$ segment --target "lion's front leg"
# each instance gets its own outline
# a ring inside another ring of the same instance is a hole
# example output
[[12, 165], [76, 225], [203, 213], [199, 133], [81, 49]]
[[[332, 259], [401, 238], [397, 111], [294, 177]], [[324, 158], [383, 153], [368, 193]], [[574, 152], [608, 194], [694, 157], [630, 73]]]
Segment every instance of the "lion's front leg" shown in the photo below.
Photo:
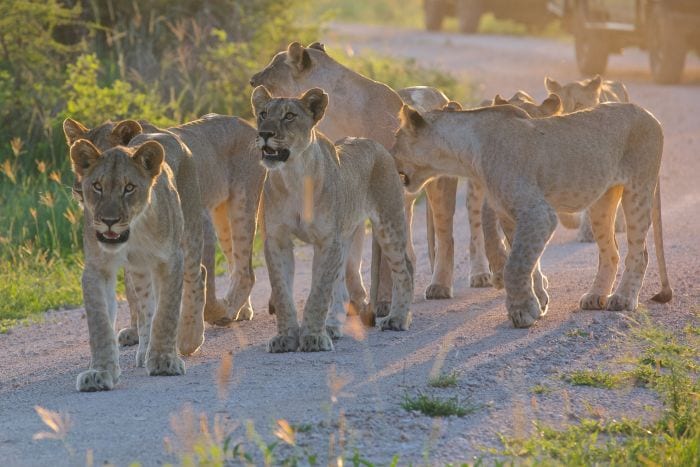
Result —
[[331, 294], [333, 284], [338, 281], [344, 266], [342, 248], [339, 239], [335, 238], [323, 245], [314, 247], [314, 255], [312, 269], [312, 280], [310, 293], [305, 306], [300, 338], [300, 346], [298, 350], [308, 352], [333, 350], [332, 341], [326, 330], [325, 326]]
[[179, 317], [182, 298], [183, 278], [183, 253], [179, 251], [171, 256], [168, 262], [158, 264], [151, 273], [154, 280], [155, 290], [157, 297], [157, 304], [155, 314], [152, 319], [150, 342], [146, 356], [146, 368], [149, 375], [181, 375], [185, 373], [184, 361], [177, 354], [177, 337]]
[[[517, 221], [512, 241], [512, 248], [504, 269], [504, 277], [506, 292], [506, 305], [509, 316], [516, 327], [529, 327], [538, 319], [546, 313], [546, 304], [541, 303], [536, 291], [541, 292], [546, 285], [545, 279], [539, 271], [539, 259], [557, 224], [556, 212], [543, 200], [538, 199], [524, 205], [514, 217]], [[533, 280], [537, 280], [540, 283], [533, 287]]]
[[108, 303], [114, 298], [114, 290], [108, 290], [109, 285], [115, 283], [116, 279], [114, 272], [103, 271], [86, 264], [82, 279], [83, 296], [86, 310], [91, 354], [91, 361], [90, 368], [78, 375], [76, 385], [78, 391], [87, 392], [106, 390], [111, 390], [118, 381], [121, 373], [118, 360], [118, 352], [117, 341], [110, 313], [111, 306], [116, 307], [116, 303]]
[[268, 351], [273, 353], [292, 352], [297, 350], [299, 346], [299, 329], [293, 297], [294, 264], [293, 247], [291, 239], [283, 233], [278, 236], [273, 232], [268, 231], [264, 246], [265, 256], [272, 291], [270, 304], [274, 307], [277, 322], [278, 334], [268, 342]]

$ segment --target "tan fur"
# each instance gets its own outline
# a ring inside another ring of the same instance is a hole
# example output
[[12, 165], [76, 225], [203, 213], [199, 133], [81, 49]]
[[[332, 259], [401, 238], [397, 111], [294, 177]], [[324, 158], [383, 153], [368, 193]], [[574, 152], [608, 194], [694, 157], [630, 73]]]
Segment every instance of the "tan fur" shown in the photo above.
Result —
[[[91, 352], [91, 367], [77, 377], [77, 390], [82, 391], [111, 390], [120, 378], [117, 342], [114, 330], [117, 309], [115, 291], [117, 270], [126, 264], [133, 277], [142, 277], [137, 285], [150, 292], [144, 295], [139, 315], [140, 346], [136, 364], [146, 367], [150, 375], [179, 375], [185, 372], [184, 362], [177, 355], [178, 322], [182, 295], [184, 254], [183, 247], [183, 212], [175, 185], [176, 176], [164, 159], [166, 150], [156, 141], [138, 142], [130, 147], [119, 146], [102, 152], [87, 140], [78, 140], [71, 147], [70, 154], [74, 171], [82, 187], [84, 211], [84, 242], [85, 262], [82, 280], [84, 301], [87, 315]], [[200, 310], [183, 309], [182, 314], [202, 316]], [[120, 243], [107, 243], [109, 236], [119, 236]], [[180, 168], [188, 161], [182, 158]]]
[[[599, 269], [593, 285], [580, 301], [583, 309], [635, 310], [638, 304], [638, 295], [647, 266], [646, 235], [653, 218], [662, 290], [655, 298], [659, 301], [669, 301], [672, 293], [666, 272], [660, 224], [658, 177], [663, 145], [662, 127], [651, 114], [632, 104], [602, 104], [594, 109], [556, 117], [532, 119], [521, 109], [508, 105], [459, 112], [438, 110], [423, 115], [407, 106], [402, 109], [402, 124], [393, 153], [411, 191], [415, 191], [433, 177], [448, 173], [478, 181], [485, 187], [489, 202], [495, 209], [511, 248], [503, 273], [507, 295], [506, 306], [512, 322], [519, 327], [526, 327], [546, 313], [549, 298], [546, 291], [547, 281], [540, 271], [540, 257], [556, 226], [556, 211], [577, 212], [590, 207], [593, 226], [599, 248]], [[628, 229], [628, 252], [623, 275], [615, 293], [611, 295], [619, 257], [614, 235], [614, 213], [621, 197]], [[487, 244], [489, 259], [496, 271], [502, 263], [499, 253]]]
[[[589, 79], [573, 82], [563, 85], [548, 77], [545, 78], [545, 87], [548, 92], [558, 95], [562, 101], [563, 113], [569, 113], [594, 107], [600, 103], [607, 102], [629, 102], [629, 96], [626, 88], [623, 83], [616, 81], [604, 80], [598, 75]], [[589, 213], [585, 211], [582, 213], [578, 213], [567, 216], [561, 215], [560, 220], [566, 228], [578, 228], [577, 240], [583, 242], [595, 242]], [[620, 207], [616, 215], [615, 232], [625, 232], [624, 213]]]
[[[205, 207], [203, 258], [205, 268], [213, 273], [207, 275], [207, 295], [204, 316], [207, 322], [226, 326], [234, 320], [252, 319], [253, 311], [249, 296], [255, 281], [252, 265], [253, 242], [255, 237], [257, 212], [265, 171], [258, 163], [259, 157], [254, 145], [256, 132], [252, 126], [240, 118], [209, 114], [201, 119], [165, 130], [156, 128], [146, 122], [123, 121], [123, 125], [130, 122], [130, 132], [124, 131], [117, 135], [111, 133], [115, 123], [107, 123], [91, 130], [79, 123], [69, 119], [63, 124], [68, 144], [77, 137], [86, 137], [102, 149], [125, 143], [142, 131], [170, 134], [180, 139], [192, 151], [201, 189], [201, 203]], [[216, 301], [214, 267], [215, 240], [214, 227], [228, 262], [231, 284], [223, 304]], [[135, 321], [131, 328], [124, 329], [120, 339], [121, 344], [134, 344], [138, 341], [134, 335]], [[182, 201], [187, 206], [190, 197]], [[127, 293], [131, 305], [133, 301]]]
[[[399, 124], [396, 116], [403, 103], [401, 96], [384, 84], [369, 79], [341, 65], [318, 46], [305, 48], [298, 43], [291, 43], [286, 50], [276, 54], [266, 68], [254, 75], [250, 81], [253, 86], [264, 85], [275, 96], [296, 96], [305, 90], [315, 87], [321, 88], [330, 95], [330, 101], [323, 120], [319, 124], [318, 129], [332, 141], [347, 136], [366, 137], [378, 142], [388, 149], [394, 145], [394, 134]], [[452, 294], [453, 254], [451, 223], [456, 192], [456, 183], [435, 181], [426, 190], [434, 194], [428, 199], [438, 227], [436, 231], [438, 244], [432, 282], [426, 290], [426, 298], [443, 298]], [[362, 308], [367, 296], [359, 274], [361, 250], [354, 249], [348, 264], [347, 279], [352, 305]], [[410, 96], [424, 103], [426, 111], [442, 107], [447, 101], [443, 94], [434, 88], [414, 87], [400, 92], [403, 97]], [[389, 281], [383, 279], [377, 313], [384, 316], [388, 311], [388, 300], [391, 292], [388, 288]], [[409, 227], [409, 240], [411, 235], [412, 210], [415, 196], [405, 198], [406, 214]], [[409, 242], [409, 255], [414, 259], [413, 246]], [[355, 243], [361, 247], [361, 238]], [[444, 219], [450, 219], [446, 225]]]
[[[272, 291], [271, 301], [276, 313], [278, 333], [269, 343], [268, 350], [272, 352], [333, 350], [331, 338], [340, 337], [349, 298], [345, 280], [346, 263], [354, 237], [367, 218], [371, 220], [375, 237], [380, 244], [392, 270], [393, 290], [390, 314], [379, 322], [382, 329], [407, 330], [411, 320], [409, 307], [412, 297], [412, 278], [410, 262], [406, 254], [406, 229], [404, 213], [401, 209], [403, 191], [397, 170], [390, 155], [381, 145], [368, 139], [346, 138], [334, 145], [314, 127], [322, 119], [328, 103], [328, 95], [316, 88], [308, 91], [299, 98], [273, 98], [263, 85], [254, 90], [251, 101], [257, 118], [259, 136], [257, 140], [268, 173], [264, 186], [264, 210], [265, 254]], [[314, 245], [314, 253], [311, 287], [300, 328], [297, 321], [292, 289], [294, 268], [293, 237]], [[277, 159], [282, 154], [286, 155], [286, 160]]]

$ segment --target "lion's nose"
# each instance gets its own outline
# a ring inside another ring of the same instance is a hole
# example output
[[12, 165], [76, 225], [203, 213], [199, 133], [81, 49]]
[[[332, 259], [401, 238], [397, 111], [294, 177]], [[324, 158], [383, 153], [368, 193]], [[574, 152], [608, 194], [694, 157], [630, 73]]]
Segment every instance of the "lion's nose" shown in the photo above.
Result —
[[267, 140], [275, 135], [275, 133], [271, 131], [261, 131], [260, 130], [259, 135], [264, 141], [268, 141]]
[[104, 217], [100, 218], [101, 222], [105, 224], [110, 228], [120, 220], [120, 218], [107, 218]]

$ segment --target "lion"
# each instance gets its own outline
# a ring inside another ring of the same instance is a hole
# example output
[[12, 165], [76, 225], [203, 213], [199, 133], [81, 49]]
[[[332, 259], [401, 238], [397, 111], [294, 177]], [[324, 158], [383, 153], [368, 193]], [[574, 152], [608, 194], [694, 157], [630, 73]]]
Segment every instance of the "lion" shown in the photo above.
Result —
[[[448, 101], [443, 94], [433, 88], [417, 87], [401, 91], [401, 96], [385, 84], [374, 81], [343, 66], [327, 54], [322, 44], [314, 43], [306, 48], [294, 41], [283, 51], [276, 54], [264, 69], [252, 76], [250, 83], [253, 87], [264, 84], [273, 96], [296, 96], [305, 90], [315, 87], [323, 88], [331, 97], [324, 119], [319, 124], [319, 130], [333, 141], [348, 136], [366, 137], [378, 142], [388, 149], [394, 145], [394, 133], [399, 124], [396, 116], [403, 103], [402, 97], [411, 96], [413, 102], [429, 105], [425, 110], [439, 108]], [[436, 235], [435, 261], [431, 283], [425, 290], [425, 297], [430, 300], [452, 297], [454, 244], [452, 234], [452, 223], [457, 185], [455, 179], [435, 180], [425, 187], [434, 222]], [[351, 303], [361, 307], [367, 296], [359, 273], [362, 242], [361, 233], [357, 232], [355, 251], [349, 258], [347, 276]], [[377, 314], [381, 316], [387, 314], [390, 292], [387, 287], [382, 286], [381, 299], [377, 306]], [[405, 199], [407, 207], [407, 223], [411, 226], [414, 197]], [[472, 270], [473, 275], [489, 273], [487, 264], [484, 270]], [[415, 258], [411, 241], [408, 247], [410, 258]], [[389, 280], [381, 280], [382, 284], [389, 284]]]
[[[647, 265], [646, 234], [652, 222], [662, 290], [652, 299], [663, 303], [672, 299], [672, 291], [667, 274], [661, 229], [659, 173], [663, 147], [663, 133], [659, 122], [647, 111], [633, 104], [607, 103], [593, 109], [541, 119], [533, 119], [523, 110], [511, 105], [488, 107], [467, 111], [434, 111], [423, 114], [405, 105], [400, 112], [401, 124], [392, 153], [404, 178], [407, 190], [414, 193], [435, 176], [455, 174], [481, 183], [512, 248], [502, 272], [506, 290], [506, 305], [510, 319], [516, 327], [528, 327], [546, 313], [549, 300], [547, 279], [540, 271], [540, 258], [557, 225], [557, 212], [578, 212], [589, 208], [599, 252], [599, 268], [593, 285], [580, 301], [581, 309], [635, 310], [638, 305], [638, 296]], [[614, 214], [621, 199], [626, 216], [628, 249], [624, 272], [615, 293], [611, 295], [619, 258], [614, 232]], [[503, 264], [498, 251], [487, 244], [487, 254], [494, 270], [499, 272]], [[494, 237], [493, 231], [487, 231], [486, 237]]]
[[[205, 320], [212, 324], [227, 325], [236, 320], [251, 320], [254, 314], [250, 299], [250, 294], [255, 281], [252, 260], [257, 214], [265, 171], [259, 164], [257, 152], [254, 145], [256, 132], [252, 125], [241, 118], [210, 114], [194, 121], [167, 129], [160, 129], [146, 122], [125, 121], [124, 130], [115, 132], [119, 124], [109, 122], [91, 129], [69, 118], [64, 123], [64, 133], [69, 144], [80, 138], [90, 139], [98, 148], [104, 150], [117, 144], [126, 144], [137, 135], [144, 131], [164, 133], [180, 138], [192, 153], [201, 185], [201, 203], [205, 206], [203, 260], [206, 269], [210, 272], [207, 276]], [[216, 300], [214, 265], [215, 241], [214, 227], [228, 262], [231, 284], [223, 304]], [[120, 333], [120, 344], [133, 345], [137, 343], [135, 316], [132, 312], [132, 325]], [[136, 309], [127, 273], [127, 295], [132, 311]], [[188, 203], [190, 199], [183, 199], [183, 203]]]
[[[130, 146], [118, 146], [103, 152], [87, 140], [82, 139], [71, 144], [70, 153], [73, 170], [81, 184], [84, 210], [84, 226], [83, 239], [85, 258], [82, 285], [90, 338], [91, 354], [90, 369], [78, 374], [76, 386], [79, 391], [111, 390], [120, 378], [117, 342], [114, 330], [117, 308], [115, 290], [118, 269], [125, 264], [140, 290], [138, 366], [145, 366], [149, 375], [181, 375], [185, 373], [184, 361], [178, 356], [179, 316], [202, 316], [203, 298], [203, 277], [199, 288], [185, 290], [183, 302], [183, 276], [187, 277], [186, 264], [195, 265], [198, 273], [201, 266], [194, 251], [186, 247], [184, 214], [175, 182], [183, 169], [192, 172], [191, 158], [176, 140], [165, 141], [167, 148], [152, 139], [134, 140]], [[201, 300], [192, 300], [189, 293], [201, 293]], [[203, 322], [197, 332], [203, 337]], [[198, 310], [184, 307], [202, 305]], [[197, 189], [196, 178], [190, 180]], [[173, 167], [166, 161], [169, 157]]]
[[[345, 278], [346, 264], [356, 232], [370, 218], [374, 234], [390, 266], [393, 282], [390, 314], [377, 322], [382, 329], [407, 330], [411, 321], [410, 304], [412, 299], [413, 283], [411, 264], [406, 251], [406, 227], [404, 211], [396, 208], [402, 205], [403, 191], [398, 172], [391, 156], [381, 144], [365, 138], [345, 138], [333, 144], [316, 127], [323, 117], [329, 101], [328, 95], [321, 89], [312, 88], [298, 98], [274, 98], [263, 85], [253, 90], [251, 101], [258, 124], [257, 146], [261, 152], [262, 163], [268, 171], [263, 193], [264, 250], [272, 292], [271, 300], [277, 318], [278, 334], [268, 342], [269, 352], [310, 351], [327, 351], [333, 349], [332, 339], [340, 337], [346, 314], [345, 304], [349, 301]], [[311, 289], [305, 306], [301, 329], [298, 325], [292, 290], [294, 268], [293, 237], [313, 245], [314, 249]]]

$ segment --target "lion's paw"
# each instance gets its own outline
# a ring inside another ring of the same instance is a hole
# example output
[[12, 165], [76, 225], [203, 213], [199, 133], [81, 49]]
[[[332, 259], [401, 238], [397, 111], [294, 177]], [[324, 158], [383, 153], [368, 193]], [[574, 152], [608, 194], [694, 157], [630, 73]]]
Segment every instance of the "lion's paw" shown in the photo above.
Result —
[[375, 313], [376, 317], [385, 317], [389, 315], [391, 307], [391, 301], [377, 301], [376, 305], [375, 306]]
[[118, 336], [118, 344], [121, 346], [130, 346], [137, 345], [139, 341], [138, 334], [138, 329], [131, 327], [127, 328], [124, 328], [119, 331]]
[[580, 308], [583, 310], [600, 310], [605, 309], [608, 299], [608, 295], [602, 295], [591, 293], [586, 293], [581, 297], [580, 302]]
[[490, 287], [492, 284], [492, 280], [491, 273], [487, 272], [486, 273], [472, 274], [470, 275], [469, 282], [471, 288], [481, 288]]
[[208, 323], [214, 325], [218, 323], [216, 322], [227, 316], [227, 308], [218, 300], [213, 301], [207, 301], [205, 305], [204, 312], [204, 320]]
[[254, 312], [252, 308], [247, 305], [244, 305], [244, 306], [240, 308], [234, 319], [236, 321], [243, 321], [252, 320], [254, 315]]
[[492, 275], [492, 284], [495, 289], [500, 290], [504, 288], [505, 287], [504, 276], [502, 271], [498, 271], [500, 272], [494, 272]]
[[533, 297], [521, 302], [512, 302], [507, 304], [508, 314], [515, 327], [520, 328], [527, 328], [533, 325], [543, 314], [538, 300]]
[[297, 350], [299, 346], [299, 339], [295, 336], [281, 335], [277, 335], [272, 338], [268, 343], [267, 350], [271, 353], [276, 353], [293, 352]]
[[333, 349], [333, 344], [331, 338], [325, 332], [318, 334], [307, 334], [301, 336], [299, 350], [303, 352], [332, 351]]
[[429, 300], [434, 299], [447, 299], [452, 298], [452, 289], [453, 288], [437, 284], [430, 284], [425, 291], [425, 298]]
[[632, 311], [636, 310], [638, 304], [636, 300], [632, 298], [624, 296], [620, 294], [614, 294], [609, 297], [605, 308], [609, 311], [624, 311], [622, 310]]
[[81, 392], [90, 392], [111, 390], [118, 381], [119, 377], [113, 375], [109, 370], [103, 370], [89, 369], [79, 374], [77, 378], [76, 385], [77, 390]]
[[378, 320], [378, 324], [381, 330], [405, 331], [409, 329], [412, 319], [412, 316], [410, 312], [403, 316], [389, 316], [382, 318]]
[[330, 325], [326, 325], [325, 329], [326, 329], [327, 334], [329, 335], [332, 340], [336, 340], [340, 338], [343, 334], [341, 328], [338, 326]]
[[189, 329], [181, 330], [178, 334], [178, 348], [181, 354], [186, 355], [190, 355], [196, 352], [201, 347], [204, 342], [204, 325], [202, 322], [200, 326], [190, 326]]
[[146, 368], [150, 376], [170, 376], [185, 375], [185, 364], [183, 360], [174, 353], [155, 354], [151, 353], [147, 357]]

